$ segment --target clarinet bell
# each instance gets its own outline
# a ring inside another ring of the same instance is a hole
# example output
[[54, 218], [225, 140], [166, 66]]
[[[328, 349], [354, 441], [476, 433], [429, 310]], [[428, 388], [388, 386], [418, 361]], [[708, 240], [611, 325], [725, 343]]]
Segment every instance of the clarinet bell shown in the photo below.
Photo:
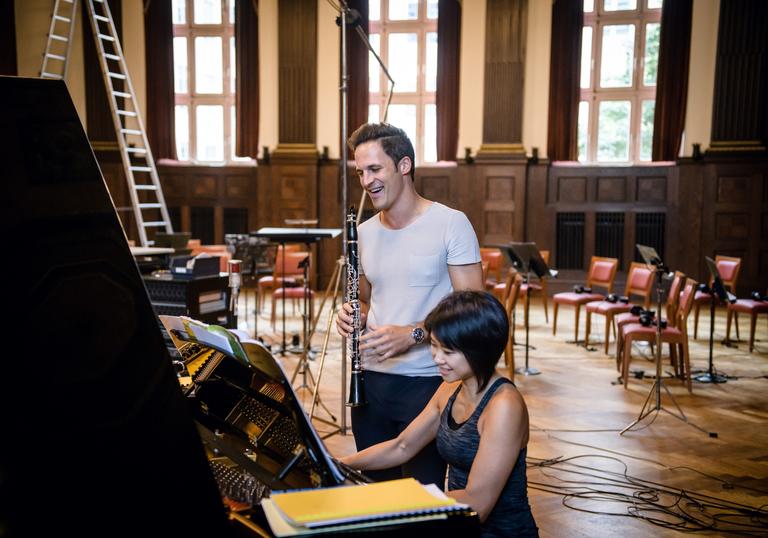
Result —
[[350, 386], [349, 397], [347, 405], [349, 407], [357, 407], [365, 405], [366, 403], [364, 387], [364, 380], [362, 372], [352, 372], [350, 380]]

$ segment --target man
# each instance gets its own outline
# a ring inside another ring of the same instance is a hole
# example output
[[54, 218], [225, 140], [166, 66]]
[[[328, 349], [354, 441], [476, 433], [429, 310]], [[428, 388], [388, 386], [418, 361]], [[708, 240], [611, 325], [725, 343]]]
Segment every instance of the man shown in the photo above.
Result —
[[[358, 450], [396, 437], [425, 406], [442, 381], [431, 355], [423, 327], [423, 319], [439, 301], [453, 290], [483, 288], [481, 263], [478, 241], [470, 223], [463, 213], [421, 197], [414, 188], [414, 152], [412, 144], [403, 130], [386, 124], [364, 124], [353, 133], [348, 142], [355, 155], [356, 170], [361, 184], [378, 213], [359, 227], [360, 269], [359, 297], [365, 334], [360, 337], [367, 405], [352, 409], [352, 426]], [[435, 483], [442, 488], [446, 468], [433, 442], [401, 468], [369, 472], [372, 479], [383, 480], [411, 476], [424, 483]], [[351, 306], [345, 303], [337, 316], [337, 330], [346, 338], [352, 329]]]

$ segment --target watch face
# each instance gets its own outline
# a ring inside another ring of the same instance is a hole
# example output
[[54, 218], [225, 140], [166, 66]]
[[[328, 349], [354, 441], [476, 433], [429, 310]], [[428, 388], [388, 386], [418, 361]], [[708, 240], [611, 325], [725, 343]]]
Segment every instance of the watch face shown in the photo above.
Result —
[[419, 344], [423, 342], [425, 335], [424, 331], [421, 327], [417, 327], [412, 330], [412, 335], [417, 344]]

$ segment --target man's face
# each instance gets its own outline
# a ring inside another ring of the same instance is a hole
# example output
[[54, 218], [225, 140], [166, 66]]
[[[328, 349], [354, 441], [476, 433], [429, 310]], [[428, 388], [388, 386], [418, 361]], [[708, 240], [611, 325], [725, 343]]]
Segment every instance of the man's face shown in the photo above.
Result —
[[410, 158], [404, 157], [396, 167], [392, 159], [386, 154], [378, 140], [373, 140], [358, 145], [355, 150], [356, 171], [362, 187], [368, 194], [375, 209], [380, 211], [389, 209], [397, 200], [405, 187], [406, 181], [410, 181], [410, 176], [404, 176], [411, 168]]

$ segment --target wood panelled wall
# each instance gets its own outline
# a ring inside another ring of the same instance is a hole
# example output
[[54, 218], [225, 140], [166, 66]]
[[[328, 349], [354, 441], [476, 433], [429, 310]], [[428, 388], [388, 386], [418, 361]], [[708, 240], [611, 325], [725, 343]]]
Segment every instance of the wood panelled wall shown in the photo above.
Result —
[[[549, 286], [554, 293], [583, 280], [590, 256], [604, 249], [618, 248], [624, 272], [636, 257], [635, 243], [652, 241], [643, 225], [643, 216], [660, 217], [654, 220], [662, 232], [660, 252], [672, 269], [678, 269], [701, 281], [707, 276], [703, 257], [721, 254], [740, 256], [744, 261], [739, 287], [742, 294], [768, 286], [768, 159], [713, 159], [699, 161], [682, 161], [675, 165], [631, 167], [552, 166], [546, 163], [468, 164], [417, 167], [416, 189], [426, 197], [466, 212], [482, 245], [494, 245], [511, 241], [535, 241], [540, 249], [550, 249], [554, 266], [558, 266], [559, 249], [572, 248], [573, 244], [558, 244], [558, 215], [583, 215], [580, 267], [566, 270]], [[210, 169], [182, 166], [162, 166], [160, 172], [170, 209], [181, 215], [181, 230], [194, 229], [195, 208], [212, 208], [214, 242], [222, 243], [224, 233], [244, 230], [225, 230], [225, 213], [228, 209], [247, 208], [247, 221], [250, 231], [263, 226], [284, 226], [284, 218], [317, 218], [319, 227], [341, 227], [342, 218], [338, 160], [314, 161], [308, 164], [260, 163], [258, 167], [226, 167]], [[318, 287], [325, 288], [341, 253], [341, 240], [325, 240], [313, 248]], [[349, 203], [358, 206], [361, 190], [350, 170]], [[119, 161], [113, 158], [114, 164], [103, 168], [108, 183], [116, 181], [120, 173]], [[117, 205], [127, 205], [127, 198], [114, 197]]]

